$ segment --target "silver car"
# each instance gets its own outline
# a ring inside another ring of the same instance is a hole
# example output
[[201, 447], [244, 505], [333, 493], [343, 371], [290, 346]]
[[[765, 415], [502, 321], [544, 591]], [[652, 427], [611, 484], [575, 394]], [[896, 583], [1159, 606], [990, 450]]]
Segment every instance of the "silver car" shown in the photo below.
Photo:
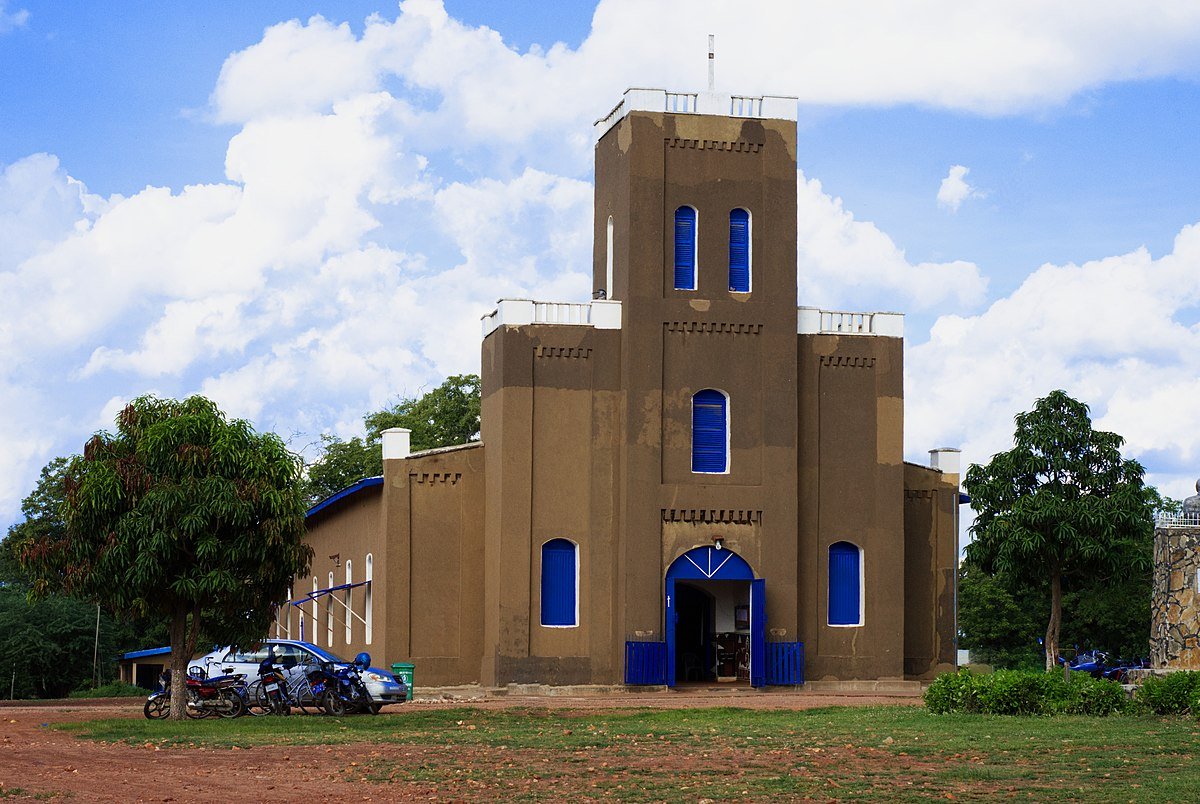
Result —
[[[259, 665], [273, 652], [275, 666], [282, 670], [291, 685], [300, 680], [303, 675], [327, 661], [344, 667], [352, 663], [317, 645], [304, 641], [270, 638], [246, 649], [230, 646], [220, 648], [189, 662], [189, 674], [197, 667], [209, 677], [231, 674], [245, 674], [247, 680], [253, 682], [259, 677]], [[375, 713], [385, 704], [407, 701], [407, 686], [390, 672], [378, 667], [368, 667], [361, 675], [373, 702], [370, 706]]]

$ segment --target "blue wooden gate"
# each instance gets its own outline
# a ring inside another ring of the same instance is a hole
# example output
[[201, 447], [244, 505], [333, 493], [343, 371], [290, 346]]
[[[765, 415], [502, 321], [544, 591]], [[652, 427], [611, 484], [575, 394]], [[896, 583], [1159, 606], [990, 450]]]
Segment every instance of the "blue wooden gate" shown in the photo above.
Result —
[[643, 641], [625, 641], [625, 685], [664, 685], [666, 681], [667, 644], [663, 642]]
[[767, 642], [766, 647], [766, 684], [774, 686], [796, 686], [804, 684], [804, 642]]

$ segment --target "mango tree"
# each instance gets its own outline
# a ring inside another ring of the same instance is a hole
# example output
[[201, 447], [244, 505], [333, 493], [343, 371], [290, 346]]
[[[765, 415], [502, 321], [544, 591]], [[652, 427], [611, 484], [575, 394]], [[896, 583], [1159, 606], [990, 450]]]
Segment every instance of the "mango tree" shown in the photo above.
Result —
[[199, 630], [224, 642], [249, 642], [264, 636], [296, 573], [307, 573], [312, 550], [303, 543], [305, 503], [301, 485], [302, 463], [275, 434], [258, 434], [245, 420], [227, 418], [212, 401], [196, 395], [180, 401], [143, 396], [128, 404], [117, 416], [115, 433], [99, 432], [88, 441], [81, 456], [73, 456], [65, 472], [64, 532], [42, 534], [21, 544], [21, 562], [31, 576], [33, 595], [62, 591], [129, 615], [162, 617], [168, 622], [171, 646], [172, 718], [182, 718], [185, 711], [186, 666], [195, 649]]

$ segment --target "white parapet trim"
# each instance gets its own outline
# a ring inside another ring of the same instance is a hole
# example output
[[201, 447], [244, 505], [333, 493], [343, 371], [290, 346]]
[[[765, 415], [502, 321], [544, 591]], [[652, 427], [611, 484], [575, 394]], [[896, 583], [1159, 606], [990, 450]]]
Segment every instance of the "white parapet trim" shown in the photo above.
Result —
[[395, 427], [382, 430], [382, 457], [384, 461], [408, 458], [411, 452], [411, 429]]
[[598, 300], [580, 303], [556, 302], [543, 302], [524, 299], [499, 299], [496, 310], [482, 317], [482, 334], [485, 338], [498, 327], [540, 324], [591, 326], [597, 329], [621, 329], [621, 302], [614, 300]]
[[797, 311], [797, 334], [829, 334], [870, 335], [884, 337], [903, 337], [903, 314], [892, 312], [863, 312], [829, 311], [811, 307], [799, 307]]
[[939, 470], [946, 474], [959, 475], [961, 466], [961, 450], [956, 448], [944, 447], [935, 449], [929, 451], [931, 468]]
[[643, 111], [769, 119], [797, 121], [798, 98], [790, 96], [750, 96], [711, 92], [689, 93], [671, 92], [661, 89], [631, 88], [626, 90], [621, 101], [604, 117], [594, 122], [596, 137], [600, 138], [630, 112]]

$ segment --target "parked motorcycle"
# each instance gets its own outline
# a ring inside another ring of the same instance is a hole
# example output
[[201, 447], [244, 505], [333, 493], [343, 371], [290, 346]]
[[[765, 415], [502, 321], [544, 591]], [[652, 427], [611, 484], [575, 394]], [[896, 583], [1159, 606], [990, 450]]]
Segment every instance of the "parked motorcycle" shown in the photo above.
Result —
[[256, 701], [258, 708], [269, 714], [289, 715], [291, 707], [291, 698], [288, 691], [287, 679], [283, 671], [275, 666], [275, 658], [272, 650], [259, 664], [259, 677]]
[[1076, 672], [1086, 672], [1094, 678], [1102, 678], [1109, 666], [1109, 655], [1099, 650], [1080, 652], [1073, 662], [1069, 662], [1062, 657], [1058, 657], [1058, 663]]
[[[185, 712], [188, 717], [197, 719], [215, 715], [226, 718], [238, 717], [246, 712], [243, 695], [239, 690], [245, 688], [245, 677], [241, 675], [229, 675], [204, 679], [202, 671], [186, 678], [187, 703]], [[158, 688], [147, 700], [144, 706], [144, 716], [150, 719], [163, 719], [170, 713], [171, 687], [171, 671], [168, 667], [160, 676]]]
[[374, 703], [361, 674], [370, 666], [370, 655], [364, 652], [359, 654], [351, 665], [338, 665], [325, 661], [308, 673], [308, 678], [314, 698], [319, 701], [322, 709], [329, 715], [340, 716], [357, 711], [368, 711], [374, 714], [379, 712], [380, 705]]

